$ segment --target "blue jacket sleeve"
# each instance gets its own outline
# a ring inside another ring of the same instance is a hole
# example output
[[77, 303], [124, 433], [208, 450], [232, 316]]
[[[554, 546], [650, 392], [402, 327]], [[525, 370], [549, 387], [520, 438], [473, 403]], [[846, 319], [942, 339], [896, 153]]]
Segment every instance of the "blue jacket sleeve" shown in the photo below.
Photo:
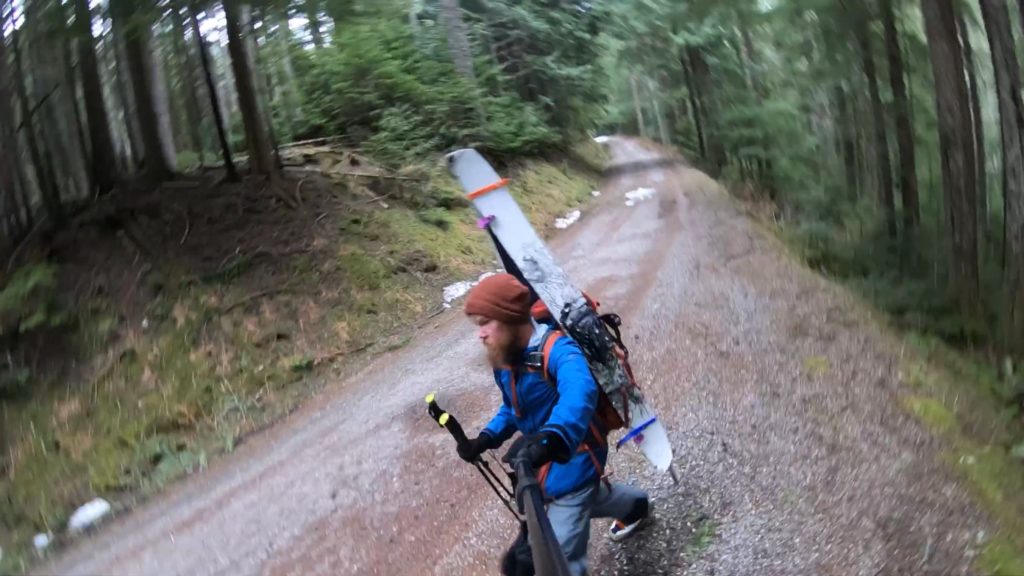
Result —
[[542, 430], [555, 432], [563, 439], [570, 455], [574, 454], [585, 437], [597, 405], [598, 393], [597, 384], [593, 378], [583, 353], [574, 342], [563, 336], [552, 348], [549, 359], [549, 371], [557, 384], [559, 398]]
[[516, 432], [517, 428], [513, 411], [507, 404], [503, 403], [497, 412], [484, 429], [483, 432], [491, 436], [495, 442], [495, 446], [502, 444], [507, 440]]

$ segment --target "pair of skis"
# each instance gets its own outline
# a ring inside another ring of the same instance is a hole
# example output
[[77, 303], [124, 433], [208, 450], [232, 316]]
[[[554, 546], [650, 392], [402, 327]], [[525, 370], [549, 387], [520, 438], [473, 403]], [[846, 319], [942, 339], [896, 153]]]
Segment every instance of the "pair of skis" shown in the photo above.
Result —
[[672, 466], [673, 455], [666, 430], [652, 408], [648, 405], [634, 379], [628, 363], [628, 353], [618, 336], [616, 327], [610, 327], [589, 304], [581, 290], [574, 285], [538, 235], [508, 190], [508, 180], [500, 178], [491, 165], [474, 149], [461, 149], [447, 155], [449, 170], [466, 191], [466, 196], [480, 216], [479, 226], [487, 230], [506, 271], [518, 277], [546, 306], [562, 330], [578, 344], [587, 358], [592, 373], [625, 424], [626, 432], [617, 444], [618, 448], [630, 441], [637, 446], [656, 469], [670, 472], [674, 480], [679, 481]]

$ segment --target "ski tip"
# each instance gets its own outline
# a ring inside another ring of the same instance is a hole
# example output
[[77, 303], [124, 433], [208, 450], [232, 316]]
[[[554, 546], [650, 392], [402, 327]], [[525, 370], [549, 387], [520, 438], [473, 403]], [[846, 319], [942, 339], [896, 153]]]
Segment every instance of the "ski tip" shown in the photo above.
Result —
[[436, 397], [436, 393], [434, 392], [430, 392], [432, 393], [427, 394], [425, 398], [425, 403], [430, 404], [434, 402]]
[[462, 157], [470, 153], [475, 152], [472, 148], [464, 148], [462, 149], [455, 150], [445, 155], [445, 158], [450, 169], [453, 169], [458, 160]]

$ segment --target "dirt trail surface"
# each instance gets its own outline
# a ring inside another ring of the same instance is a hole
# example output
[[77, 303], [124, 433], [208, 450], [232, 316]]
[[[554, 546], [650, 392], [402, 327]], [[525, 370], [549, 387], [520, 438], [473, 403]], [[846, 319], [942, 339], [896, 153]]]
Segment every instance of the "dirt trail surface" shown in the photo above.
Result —
[[[991, 528], [941, 460], [942, 446], [900, 409], [899, 341], [880, 331], [851, 297], [782, 254], [775, 242], [741, 214], [716, 183], [694, 169], [660, 162], [654, 150], [630, 139], [611, 140], [617, 170], [579, 222], [552, 242], [554, 251], [577, 282], [623, 318], [641, 384], [670, 429], [681, 485], [651, 471], [631, 448], [612, 455], [614, 479], [647, 487], [655, 498], [656, 523], [628, 542], [614, 545], [605, 538], [606, 523], [594, 521], [590, 559], [594, 574], [962, 574]], [[456, 458], [451, 438], [427, 419], [422, 396], [433, 389], [470, 432], [482, 426], [499, 401], [472, 328], [455, 309], [420, 331], [406, 348], [385, 354], [349, 380], [330, 387], [319, 398], [206, 470], [77, 544], [40, 573], [101, 574], [496, 574], [501, 554], [517, 528], [474, 470]], [[623, 194], [643, 185], [657, 192], [627, 207]]]

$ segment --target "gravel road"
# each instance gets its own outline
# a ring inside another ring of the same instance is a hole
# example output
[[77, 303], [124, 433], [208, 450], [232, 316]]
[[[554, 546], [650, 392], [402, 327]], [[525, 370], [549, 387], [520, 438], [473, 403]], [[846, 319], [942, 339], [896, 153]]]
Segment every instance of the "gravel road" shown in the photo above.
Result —
[[[647, 395], [669, 427], [681, 483], [651, 472], [631, 448], [612, 455], [614, 478], [648, 488], [655, 497], [656, 522], [632, 540], [617, 545], [605, 540], [606, 523], [594, 524], [590, 558], [594, 574], [853, 574], [967, 574], [981, 535], [994, 532], [940, 456], [942, 445], [900, 409], [899, 341], [883, 332], [851, 296], [798, 264], [741, 212], [712, 179], [682, 164], [667, 164], [653, 146], [617, 137], [610, 142], [617, 170], [577, 223], [552, 241], [553, 250], [576, 281], [624, 319], [636, 370]], [[430, 390], [472, 431], [480, 427], [500, 401], [471, 326], [455, 308], [415, 334], [409, 346], [382, 355], [352, 377], [332, 384], [315, 400], [207, 469], [71, 547], [39, 573], [160, 575], [255, 574], [496, 574], [500, 555], [517, 528], [475, 472], [456, 458], [450, 437], [427, 419], [422, 398]], [[655, 194], [627, 207], [623, 194], [640, 186], [654, 188]]]

